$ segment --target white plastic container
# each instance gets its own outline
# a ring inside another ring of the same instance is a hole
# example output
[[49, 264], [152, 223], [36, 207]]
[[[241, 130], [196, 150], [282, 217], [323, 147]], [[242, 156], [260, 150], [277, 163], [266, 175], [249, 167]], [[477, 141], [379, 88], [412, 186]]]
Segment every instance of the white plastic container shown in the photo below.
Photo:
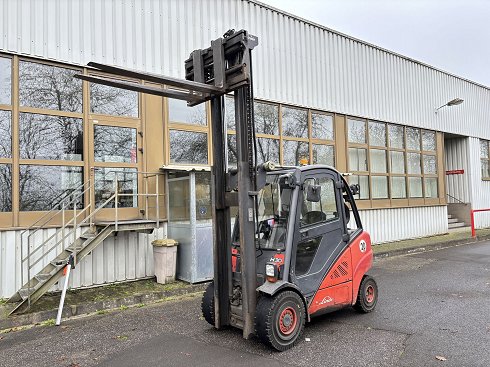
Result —
[[178, 243], [174, 240], [170, 239], [160, 239], [152, 242], [153, 247], [154, 267], [155, 274], [157, 279], [157, 283], [162, 284], [170, 283], [175, 281], [176, 272], [177, 254], [177, 247]]

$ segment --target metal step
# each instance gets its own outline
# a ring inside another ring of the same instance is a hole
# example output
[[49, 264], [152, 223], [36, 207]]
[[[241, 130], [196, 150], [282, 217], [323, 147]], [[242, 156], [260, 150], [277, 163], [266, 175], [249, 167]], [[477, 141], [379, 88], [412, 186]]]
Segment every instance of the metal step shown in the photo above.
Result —
[[464, 227], [466, 226], [464, 222], [457, 222], [453, 223], [449, 223], [448, 226], [449, 229], [455, 228]]
[[51, 273], [41, 273], [36, 275], [33, 277], [37, 279], [39, 283], [42, 283], [49, 279], [52, 275]]
[[97, 234], [96, 233], [88, 232], [87, 233], [83, 233], [85, 234], [80, 235], [80, 238], [85, 240], [90, 239], [91, 239], [95, 238]]

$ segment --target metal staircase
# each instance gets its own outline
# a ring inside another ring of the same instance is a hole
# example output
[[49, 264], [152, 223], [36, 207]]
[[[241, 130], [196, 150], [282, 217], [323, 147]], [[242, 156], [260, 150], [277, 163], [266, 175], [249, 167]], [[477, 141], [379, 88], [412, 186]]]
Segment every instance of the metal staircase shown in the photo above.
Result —
[[[145, 193], [141, 194], [132, 193], [128, 194], [120, 193], [118, 189], [106, 200], [95, 207], [94, 191], [95, 183], [93, 178], [60, 198], [54, 207], [30, 227], [21, 233], [21, 281], [23, 285], [7, 302], [19, 302], [9, 314], [24, 312], [45, 293], [50, 290], [63, 275], [63, 271], [70, 256], [73, 256], [75, 267], [87, 255], [112, 234], [121, 231], [133, 231], [150, 233], [160, 226], [159, 212], [160, 202], [159, 198], [165, 195], [159, 193], [159, 173], [137, 173], [143, 175]], [[129, 196], [143, 196], [145, 200], [144, 218], [130, 221], [119, 220], [120, 198]], [[115, 221], [97, 221], [97, 215], [101, 209], [111, 207], [114, 212]], [[53, 233], [44, 240], [35, 242], [41, 230], [53, 227], [53, 223], [61, 217], [61, 225], [56, 227]], [[154, 193], [148, 193], [148, 181], [151, 177], [155, 179]], [[151, 207], [148, 200], [155, 197], [155, 206]], [[150, 209], [154, 209], [154, 218], [150, 218], [149, 213]], [[119, 187], [116, 172], [115, 179], [115, 188]], [[80, 204], [85, 201], [89, 201], [85, 207]], [[24, 254], [24, 248], [27, 248], [27, 254]]]

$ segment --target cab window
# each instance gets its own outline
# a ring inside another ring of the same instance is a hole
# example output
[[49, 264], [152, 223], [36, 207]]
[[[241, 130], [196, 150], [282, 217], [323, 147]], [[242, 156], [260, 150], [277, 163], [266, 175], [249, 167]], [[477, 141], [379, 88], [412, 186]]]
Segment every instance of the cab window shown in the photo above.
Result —
[[[312, 225], [317, 223], [329, 221], [337, 219], [339, 216], [337, 209], [334, 180], [327, 177], [323, 177], [319, 178], [309, 178], [304, 181], [303, 188], [303, 197], [301, 214], [300, 219], [301, 227]], [[307, 200], [307, 191], [309, 185], [315, 185], [320, 186], [320, 200], [317, 202]]]

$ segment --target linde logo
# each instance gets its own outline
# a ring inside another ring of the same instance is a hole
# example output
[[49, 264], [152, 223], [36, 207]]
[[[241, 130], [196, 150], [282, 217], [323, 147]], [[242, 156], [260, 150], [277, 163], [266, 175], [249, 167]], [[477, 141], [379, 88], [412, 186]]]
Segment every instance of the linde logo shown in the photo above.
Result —
[[330, 296], [326, 296], [326, 298], [325, 296], [319, 304], [320, 305], [327, 304], [333, 302], [333, 300]]

